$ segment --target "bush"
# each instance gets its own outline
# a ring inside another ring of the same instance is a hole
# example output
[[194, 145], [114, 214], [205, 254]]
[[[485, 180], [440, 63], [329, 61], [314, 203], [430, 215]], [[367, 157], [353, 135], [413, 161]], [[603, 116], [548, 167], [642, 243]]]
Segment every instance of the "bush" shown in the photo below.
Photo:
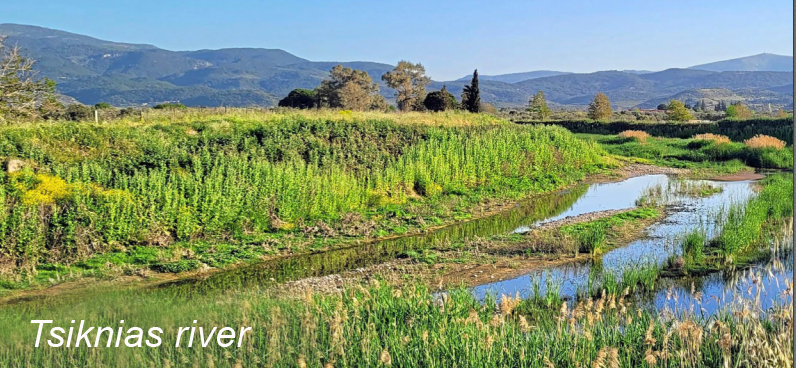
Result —
[[459, 108], [459, 105], [455, 97], [444, 88], [439, 91], [435, 91], [428, 94], [423, 102], [426, 109], [437, 112], [442, 111], [450, 110]]
[[787, 146], [785, 142], [776, 138], [770, 136], [762, 135], [758, 134], [751, 138], [744, 141], [744, 143], [747, 147], [754, 148], [772, 148], [781, 149]]
[[92, 107], [80, 104], [72, 104], [67, 107], [66, 112], [66, 116], [69, 120], [76, 121], [83, 121], [93, 119], [94, 112]]
[[716, 143], [731, 143], [731, 141], [727, 136], [709, 133], [705, 133], [703, 134], [698, 134], [693, 137], [693, 139], [697, 140], [708, 141]]
[[307, 109], [316, 107], [316, 101], [317, 97], [315, 91], [307, 89], [293, 89], [286, 97], [279, 101], [278, 106], [281, 107], [287, 107], [303, 109]]
[[175, 109], [184, 109], [188, 108], [183, 104], [179, 103], [162, 103], [164, 104], [159, 104], [154, 106], [153, 108], [156, 109], [170, 110]]
[[617, 135], [622, 138], [633, 139], [640, 142], [645, 142], [650, 136], [649, 134], [643, 131], [633, 130], [629, 130], [621, 132]]

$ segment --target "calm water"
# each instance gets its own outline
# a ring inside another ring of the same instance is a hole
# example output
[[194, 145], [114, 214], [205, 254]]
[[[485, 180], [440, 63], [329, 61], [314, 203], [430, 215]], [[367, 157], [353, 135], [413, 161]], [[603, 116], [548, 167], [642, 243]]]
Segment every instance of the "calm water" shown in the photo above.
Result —
[[[717, 235], [725, 215], [731, 205], [744, 203], [754, 196], [754, 181], [728, 182], [710, 182], [724, 191], [705, 198], [695, 198], [677, 194], [675, 180], [659, 174], [631, 179], [621, 183], [593, 187], [567, 211], [536, 224], [581, 213], [606, 209], [623, 208], [641, 198], [647, 188], [658, 186], [662, 188], [665, 201], [672, 209], [663, 220], [647, 229], [648, 236], [605, 253], [598, 262], [575, 263], [543, 269], [512, 279], [486, 284], [473, 288], [474, 295], [482, 299], [488, 294], [498, 295], [505, 294], [529, 297], [536, 291], [546, 293], [548, 288], [555, 288], [563, 298], [571, 300], [588, 290], [590, 279], [608, 271], [620, 279], [624, 269], [654, 264], [661, 265], [672, 255], [681, 254], [680, 243], [685, 234], [697, 229], [705, 232], [709, 239]], [[791, 251], [783, 251], [777, 257], [785, 266], [777, 268], [760, 265], [752, 267], [755, 277], [750, 279], [748, 270], [716, 273], [705, 277], [684, 279], [663, 279], [658, 284], [659, 291], [652, 294], [636, 297], [638, 303], [662, 309], [681, 311], [693, 309], [694, 313], [710, 314], [730, 300], [742, 295], [757, 296], [757, 289], [761, 291], [760, 299], [764, 307], [769, 307], [774, 297], [782, 293], [793, 276]], [[781, 245], [784, 249], [792, 249], [792, 238], [785, 236]], [[701, 292], [699, 303], [692, 297], [692, 284], [694, 292]], [[525, 231], [530, 227], [522, 227], [516, 231]]]

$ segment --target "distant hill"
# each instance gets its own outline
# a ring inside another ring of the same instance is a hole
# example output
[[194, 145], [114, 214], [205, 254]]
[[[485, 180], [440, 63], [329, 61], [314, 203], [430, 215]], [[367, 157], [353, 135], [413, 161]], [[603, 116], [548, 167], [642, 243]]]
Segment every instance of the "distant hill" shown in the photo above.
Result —
[[[294, 88], [314, 88], [327, 76], [330, 69], [338, 64], [366, 71], [381, 88], [381, 93], [391, 101], [395, 93], [381, 82], [381, 75], [392, 69], [393, 65], [364, 61], [343, 62], [329, 61], [311, 61], [278, 49], [248, 48], [232, 48], [216, 50], [178, 51], [164, 50], [151, 45], [119, 43], [41, 27], [0, 23], [0, 35], [7, 35], [6, 44], [19, 44], [27, 55], [37, 60], [36, 66], [41, 75], [54, 79], [58, 84], [58, 92], [88, 105], [105, 101], [118, 106], [126, 106], [178, 101], [190, 106], [272, 106]], [[502, 107], [517, 107], [526, 105], [530, 97], [538, 91], [544, 91], [551, 106], [585, 107], [597, 92], [606, 92], [615, 107], [626, 108], [644, 106], [673, 98], [700, 98], [694, 91], [722, 89], [756, 104], [792, 105], [793, 71], [711, 71], [699, 66], [686, 69], [669, 69], [657, 72], [637, 71], [603, 71], [592, 73], [570, 73], [558, 71], [537, 71], [499, 75], [480, 75], [481, 100]], [[740, 60], [746, 68], [777, 69], [781, 56], [765, 54], [705, 65], [732, 65]], [[440, 89], [444, 84], [456, 97], [470, 80], [469, 76], [446, 82], [432, 81], [428, 91]]]
[[696, 69], [721, 72], [726, 71], [793, 71], [793, 57], [766, 53], [756, 55], [693, 66], [688, 69]]
[[[515, 83], [531, 79], [561, 75], [572, 73], [567, 72], [540, 70], [538, 71], [525, 72], [496, 75], [479, 75], [479, 80], [485, 80], [502, 82], [507, 83]], [[460, 82], [469, 82], [473, 75], [468, 75], [456, 80]]]

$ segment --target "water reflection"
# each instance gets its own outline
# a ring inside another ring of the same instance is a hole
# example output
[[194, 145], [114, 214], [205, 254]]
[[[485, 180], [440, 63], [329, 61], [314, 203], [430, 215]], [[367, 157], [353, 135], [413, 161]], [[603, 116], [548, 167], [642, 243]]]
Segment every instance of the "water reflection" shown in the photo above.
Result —
[[[755, 194], [753, 181], [727, 182], [712, 182], [711, 184], [723, 188], [721, 192], [705, 197], [692, 197], [677, 192], [680, 183], [664, 176], [641, 177], [625, 186], [623, 191], [617, 191], [613, 188], [590, 188], [591, 198], [588, 193], [571, 208], [558, 216], [576, 215], [579, 207], [594, 209], [598, 208], [611, 209], [611, 206], [599, 204], [600, 200], [608, 202], [616, 201], [622, 205], [612, 206], [616, 208], [638, 200], [642, 194], [639, 188], [650, 183], [660, 186], [664, 192], [662, 196], [672, 208], [663, 221], [648, 228], [649, 236], [608, 252], [595, 262], [572, 263], [536, 271], [516, 278], [483, 285], [473, 288], [473, 294], [481, 300], [487, 295], [516, 294], [526, 298], [538, 293], [546, 294], [549, 288], [557, 291], [562, 298], [572, 300], [593, 290], [593, 284], [607, 273], [620, 280], [625, 270], [634, 269], [648, 265], [661, 265], [671, 256], [681, 253], [679, 245], [683, 237], [695, 229], [704, 232], [709, 240], [721, 232], [721, 225], [731, 205], [745, 203]], [[696, 308], [699, 313], [712, 313], [738, 291], [753, 293], [760, 289], [768, 304], [772, 303], [771, 296], [780, 294], [786, 287], [785, 280], [792, 280], [792, 266], [782, 267], [767, 267], [754, 279], [756, 283], [751, 285], [748, 277], [742, 279], [743, 272], [723, 272], [696, 279], [665, 279], [658, 287], [663, 288], [651, 297], [637, 298], [640, 304], [653, 305], [659, 309], [684, 310]], [[788, 251], [779, 253], [779, 260], [786, 265], [792, 265], [792, 253]], [[782, 241], [785, 249], [792, 249], [792, 240], [788, 235]], [[692, 295], [698, 291], [701, 299], [699, 304]], [[607, 193], [613, 193], [617, 198], [609, 198]], [[697, 185], [705, 182], [688, 183]], [[695, 289], [693, 294], [691, 288], [692, 283]]]

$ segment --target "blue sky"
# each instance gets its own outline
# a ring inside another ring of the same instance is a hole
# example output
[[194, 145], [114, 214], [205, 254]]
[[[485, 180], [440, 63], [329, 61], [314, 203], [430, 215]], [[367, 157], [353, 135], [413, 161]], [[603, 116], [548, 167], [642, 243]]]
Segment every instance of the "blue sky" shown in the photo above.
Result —
[[146, 43], [173, 50], [236, 47], [280, 48], [304, 58], [317, 61], [350, 61], [361, 60], [394, 63], [402, 59], [424, 63], [428, 74], [437, 80], [455, 79], [478, 69], [481, 74], [499, 74], [543, 69], [579, 72], [632, 69], [658, 70], [673, 67], [682, 67], [765, 52], [793, 55], [793, 3], [789, 0], [620, 1], [616, 0], [590, 1], [452, 1], [380, 0], [362, 1], [332, 0], [255, 1], [83, 0], [9, 0], [0, 2], [0, 23], [31, 24], [83, 34], [112, 41]]

